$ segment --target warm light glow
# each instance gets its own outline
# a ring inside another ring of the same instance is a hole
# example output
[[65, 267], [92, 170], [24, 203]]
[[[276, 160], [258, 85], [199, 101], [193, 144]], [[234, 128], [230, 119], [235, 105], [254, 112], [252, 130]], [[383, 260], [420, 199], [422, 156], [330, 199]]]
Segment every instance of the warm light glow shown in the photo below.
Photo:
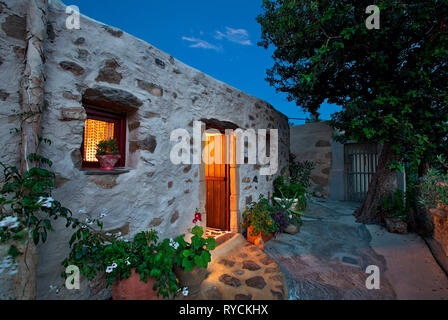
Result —
[[83, 157], [84, 161], [89, 162], [98, 162], [97, 158], [95, 157], [97, 148], [97, 144], [102, 140], [106, 140], [114, 137], [114, 123], [90, 119], [85, 120], [84, 145], [84, 153]]

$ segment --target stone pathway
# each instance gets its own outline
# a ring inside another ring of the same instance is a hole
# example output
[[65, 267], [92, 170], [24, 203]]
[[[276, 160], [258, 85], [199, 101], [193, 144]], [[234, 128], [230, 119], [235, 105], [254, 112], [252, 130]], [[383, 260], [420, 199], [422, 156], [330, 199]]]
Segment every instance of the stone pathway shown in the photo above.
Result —
[[212, 253], [212, 261], [209, 265], [208, 270], [209, 274], [202, 284], [199, 294], [195, 297], [189, 296], [188, 299], [209, 300], [280, 300], [287, 299], [287, 290], [285, 278], [278, 265], [261, 250], [251, 244], [240, 234], [233, 234], [232, 238], [217, 247]]
[[[415, 235], [400, 235], [388, 233], [378, 226], [367, 226], [356, 223], [352, 214], [358, 204], [343, 202], [320, 201], [315, 199], [308, 207], [299, 233], [293, 235], [283, 234], [266, 243], [265, 252], [276, 261], [284, 273], [289, 291], [289, 299], [444, 299], [448, 299], [448, 279], [433, 258], [422, 239]], [[377, 265], [380, 271], [380, 290], [367, 290], [365, 283], [369, 275], [365, 272], [368, 265]]]

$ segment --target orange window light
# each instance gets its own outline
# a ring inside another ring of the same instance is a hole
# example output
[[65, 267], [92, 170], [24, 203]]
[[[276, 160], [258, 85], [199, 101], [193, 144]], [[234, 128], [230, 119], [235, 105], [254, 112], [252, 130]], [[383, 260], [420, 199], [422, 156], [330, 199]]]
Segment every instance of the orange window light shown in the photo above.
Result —
[[114, 138], [114, 123], [96, 120], [90, 119], [85, 120], [84, 143], [84, 153], [83, 157], [84, 161], [89, 162], [98, 162], [96, 156], [97, 145], [100, 141], [104, 140], [108, 140], [110, 138]]

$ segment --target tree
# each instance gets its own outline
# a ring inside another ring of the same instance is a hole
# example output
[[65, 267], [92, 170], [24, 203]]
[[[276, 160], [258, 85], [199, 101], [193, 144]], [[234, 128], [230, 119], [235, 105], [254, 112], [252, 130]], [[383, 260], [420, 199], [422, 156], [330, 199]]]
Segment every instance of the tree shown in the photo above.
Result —
[[267, 71], [267, 79], [278, 91], [288, 93], [288, 99], [309, 112], [316, 114], [323, 101], [340, 105], [343, 110], [332, 115], [331, 125], [342, 134], [337, 139], [341, 141], [375, 142], [384, 145], [377, 171], [372, 181], [365, 201], [355, 214], [361, 223], [378, 222], [377, 207], [383, 195], [395, 187], [394, 178], [397, 169], [405, 162], [421, 165], [438, 152], [446, 152], [448, 109], [447, 89], [448, 85], [447, 61], [448, 57], [448, 0], [417, 1], [375, 1], [380, 10], [380, 28], [369, 30], [366, 25], [366, 8], [372, 4], [371, 0], [348, 1], [344, 0], [279, 0], [273, 1], [263, 0], [263, 13], [257, 19], [262, 29], [262, 38], [258, 45], [267, 48], [272, 45], [275, 49], [273, 54], [274, 66]]

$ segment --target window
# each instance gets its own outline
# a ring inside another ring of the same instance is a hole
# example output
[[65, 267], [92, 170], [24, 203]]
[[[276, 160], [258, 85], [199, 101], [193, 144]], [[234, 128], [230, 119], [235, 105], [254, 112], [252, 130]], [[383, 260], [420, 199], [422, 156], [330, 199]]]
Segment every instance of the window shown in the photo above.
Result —
[[87, 118], [85, 122], [83, 138], [83, 142], [81, 148], [81, 152], [83, 159], [83, 167], [88, 168], [94, 168], [99, 167], [99, 163], [96, 157], [97, 144], [102, 140], [106, 140], [110, 138], [115, 138], [117, 142], [117, 146], [121, 156], [121, 159], [117, 162], [116, 167], [125, 167], [125, 159], [126, 151], [125, 153], [126, 139], [126, 114], [112, 113], [86, 107]]

